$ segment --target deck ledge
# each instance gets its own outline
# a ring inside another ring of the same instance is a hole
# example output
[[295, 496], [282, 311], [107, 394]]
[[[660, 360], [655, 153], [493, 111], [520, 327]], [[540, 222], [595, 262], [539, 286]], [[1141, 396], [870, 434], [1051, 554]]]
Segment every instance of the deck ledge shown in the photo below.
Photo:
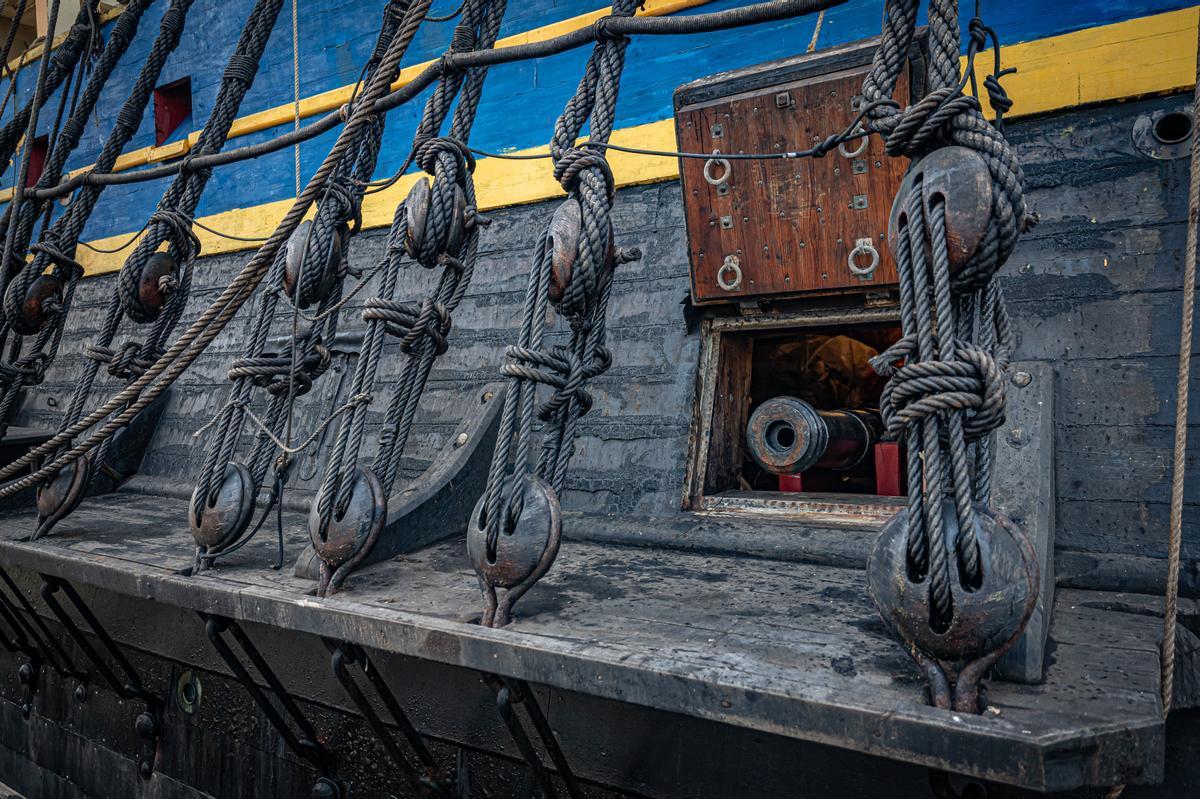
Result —
[[[1059, 591], [1051, 636], [1055, 649], [1044, 686], [993, 683], [988, 696], [993, 711], [975, 717], [924, 707], [915, 671], [898, 646], [882, 635], [856, 569], [567, 541], [553, 572], [518, 605], [516, 622], [497, 631], [472, 624], [478, 602], [473, 578], [462, 559], [460, 541], [438, 544], [403, 562], [386, 561], [353, 578], [345, 592], [324, 601], [306, 593], [311, 585], [266, 569], [268, 547], [247, 547], [240, 562], [194, 578], [175, 573], [190, 557], [190, 535], [176, 527], [164, 536], [163, 518], [181, 507], [128, 495], [97, 499], [77, 512], [74, 527], [36, 543], [21, 542], [29, 520], [0, 519], [0, 559], [5, 565], [171, 606], [345, 640], [383, 651], [509, 676], [565, 689], [1043, 791], [1122, 783], [1158, 783], [1163, 777], [1165, 730], [1157, 695], [1158, 654], [1154, 618], [1097, 609], [1086, 591]], [[716, 583], [730, 606], [713, 608], [700, 593]], [[741, 597], [758, 587], [780, 602], [759, 607]], [[627, 582], [637, 601], [608, 595]], [[612, 574], [599, 586], [587, 584], [606, 569]], [[298, 543], [298, 524], [290, 524], [288, 541]], [[798, 616], [779, 605], [793, 600]]]

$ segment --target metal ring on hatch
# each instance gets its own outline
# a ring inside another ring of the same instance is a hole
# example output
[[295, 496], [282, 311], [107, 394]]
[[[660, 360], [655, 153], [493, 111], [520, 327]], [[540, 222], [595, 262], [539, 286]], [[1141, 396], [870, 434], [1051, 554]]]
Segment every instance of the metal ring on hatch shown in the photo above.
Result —
[[[725, 183], [728, 179], [731, 173], [731, 165], [728, 159], [715, 157], [721, 154], [719, 150], [713, 150], [713, 158], [708, 159], [705, 163], [703, 173], [704, 178], [710, 185], [719, 186]], [[720, 166], [723, 170], [719, 178], [713, 176], [713, 166]]]
[[[868, 279], [873, 275], [880, 263], [880, 255], [870, 238], [859, 238], [854, 248], [848, 255], [848, 267], [852, 274], [864, 279]], [[858, 258], [861, 254], [868, 256], [870, 260], [867, 266], [858, 266]]]
[[[725, 258], [723, 265], [718, 269], [716, 277], [718, 286], [724, 290], [730, 292], [738, 290], [741, 286], [742, 280], [742, 273], [739, 260], [736, 255], [730, 255]], [[732, 273], [732, 280], [726, 277], [727, 273]]]

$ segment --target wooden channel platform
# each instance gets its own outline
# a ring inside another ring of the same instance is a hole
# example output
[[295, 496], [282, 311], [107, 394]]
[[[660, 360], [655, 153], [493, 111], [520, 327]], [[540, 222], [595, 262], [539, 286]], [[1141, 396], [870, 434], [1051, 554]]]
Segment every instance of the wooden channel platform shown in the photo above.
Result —
[[[509, 676], [578, 692], [824, 744], [1039, 791], [1129, 783], [1157, 783], [1163, 778], [1165, 733], [1159, 697], [1160, 620], [1150, 607], [1162, 599], [1138, 595], [1061, 589], [1056, 593], [1044, 684], [988, 683], [988, 710], [980, 717], [940, 711], [924, 705], [922, 681], [907, 655], [885, 632], [867, 596], [862, 567], [803, 563], [715, 548], [665, 549], [587, 540], [588, 516], [567, 516], [565, 540], [553, 570], [518, 603], [513, 624], [499, 631], [478, 626], [479, 592], [461, 539], [448, 540], [354, 574], [342, 592], [326, 600], [313, 596], [313, 583], [270, 568], [276, 545], [270, 524], [257, 539], [202, 576], [184, 576], [193, 553], [184, 500], [122, 493], [90, 499], [41, 542], [26, 542], [34, 521], [28, 511], [0, 517], [0, 563], [127, 596], [357, 643], [365, 647]], [[807, 531], [766, 519], [752, 523], [795, 535], [874, 537], [868, 528]], [[307, 538], [301, 514], [285, 515], [286, 551], [293, 560]], [[636, 539], [636, 519], [624, 518], [624, 539]]]

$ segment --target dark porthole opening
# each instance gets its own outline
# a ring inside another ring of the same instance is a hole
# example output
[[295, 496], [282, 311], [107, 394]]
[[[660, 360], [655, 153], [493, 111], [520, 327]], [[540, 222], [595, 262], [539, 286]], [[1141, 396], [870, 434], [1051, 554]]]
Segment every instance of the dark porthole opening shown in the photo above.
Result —
[[1164, 144], [1178, 144], [1184, 142], [1191, 136], [1193, 129], [1193, 119], [1188, 113], [1181, 111], [1174, 111], [1162, 115], [1154, 122], [1152, 133], [1155, 139]]
[[896, 495], [895, 476], [880, 474], [876, 454], [883, 432], [879, 414], [879, 401], [885, 382], [873, 369], [869, 361], [901, 337], [898, 325], [859, 326], [805, 329], [778, 335], [761, 335], [752, 340], [749, 402], [743, 432], [747, 441], [738, 481], [742, 490], [877, 495]]

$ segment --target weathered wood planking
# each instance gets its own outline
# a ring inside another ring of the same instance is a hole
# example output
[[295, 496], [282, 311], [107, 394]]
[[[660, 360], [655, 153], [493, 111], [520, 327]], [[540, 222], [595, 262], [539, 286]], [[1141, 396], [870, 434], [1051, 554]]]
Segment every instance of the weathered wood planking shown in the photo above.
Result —
[[[865, 595], [861, 570], [734, 557], [567, 542], [554, 569], [523, 602], [516, 623], [504, 630], [477, 627], [479, 597], [459, 541], [437, 545], [400, 561], [385, 562], [354, 576], [346, 592], [324, 602], [308, 596], [312, 584], [266, 568], [274, 544], [265, 536], [207, 575], [191, 579], [174, 573], [190, 563], [191, 539], [178, 522], [183, 503], [120, 494], [85, 505], [50, 538], [35, 545], [16, 540], [29, 520], [9, 516], [0, 526], [11, 538], [0, 545], [6, 563], [154, 601], [358, 642], [381, 650], [520, 677], [548, 685], [1044, 790], [1121, 782], [1153, 782], [1162, 777], [1163, 730], [1157, 695], [1157, 619], [1077, 607], [1089, 594], [1061, 591], [1050, 636], [1053, 654], [1044, 686], [992, 683], [987, 696], [994, 711], [972, 718], [938, 712], [921, 704], [922, 686], [906, 655], [883, 631]], [[298, 549], [304, 532], [298, 516], [287, 520], [289, 549]], [[1105, 641], [1081, 640], [1083, 629], [1104, 627]]]

